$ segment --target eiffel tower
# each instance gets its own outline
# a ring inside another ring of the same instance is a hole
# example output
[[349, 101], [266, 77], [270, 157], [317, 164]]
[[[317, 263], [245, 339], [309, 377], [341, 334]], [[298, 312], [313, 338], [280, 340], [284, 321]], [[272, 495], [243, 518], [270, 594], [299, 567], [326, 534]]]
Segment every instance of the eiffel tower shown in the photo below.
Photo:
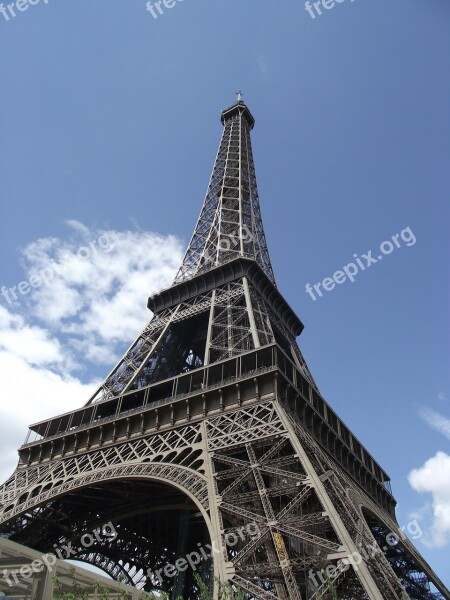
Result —
[[[223, 133], [201, 213], [180, 268], [171, 287], [151, 296], [147, 303], [154, 316], [92, 398], [82, 408], [32, 425], [25, 443], [19, 450], [18, 468], [0, 490], [0, 532], [3, 537], [43, 552], [71, 547], [71, 558], [95, 565], [115, 579], [124, 579], [141, 590], [166, 590], [171, 597], [200, 598], [194, 574], [199, 574], [215, 599], [220, 598], [220, 581], [242, 591], [246, 599], [263, 600], [366, 600], [415, 600], [450, 599], [448, 590], [398, 526], [389, 477], [322, 397], [296, 342], [304, 326], [277, 288], [263, 228], [250, 137], [255, 120], [239, 93], [236, 103], [222, 112]], [[79, 544], [86, 532], [99, 531], [109, 521], [115, 526], [116, 539], [90, 535], [88, 544]]]

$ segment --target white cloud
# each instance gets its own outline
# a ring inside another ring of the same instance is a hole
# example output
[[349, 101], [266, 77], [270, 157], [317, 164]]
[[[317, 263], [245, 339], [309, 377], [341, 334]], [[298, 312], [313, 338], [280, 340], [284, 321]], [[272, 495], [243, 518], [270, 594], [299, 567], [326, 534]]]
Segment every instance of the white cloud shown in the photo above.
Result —
[[450, 539], [450, 456], [443, 452], [438, 452], [435, 456], [426, 461], [422, 467], [415, 469], [409, 474], [408, 479], [413, 489], [420, 493], [432, 494], [432, 503], [431, 508], [433, 521], [430, 530], [424, 534], [422, 540], [424, 544], [430, 547], [441, 547], [446, 545]]
[[170, 285], [182, 258], [182, 246], [177, 238], [139, 231], [95, 231], [76, 221], [68, 221], [69, 233], [67, 239], [43, 238], [31, 243], [22, 251], [22, 262], [25, 272], [22, 279], [31, 284], [25, 296], [15, 287], [16, 302], [8, 302], [14, 297], [11, 293], [0, 296], [0, 380], [3, 384], [0, 405], [0, 484], [13, 472], [17, 461], [16, 450], [23, 443], [29, 424], [67, 411], [83, 405], [125, 350], [151, 317], [146, 305], [148, 295], [154, 291]]
[[438, 395], [438, 399], [442, 401], [448, 400], [447, 399], [447, 397], [445, 393], [444, 392], [440, 392]]
[[28, 325], [22, 316], [12, 314], [5, 308], [0, 305], [0, 328], [2, 332], [0, 343], [0, 348], [8, 354], [15, 355], [34, 365], [44, 365], [55, 364], [64, 362], [63, 355], [60, 345], [58, 341], [50, 338], [49, 333], [43, 329], [35, 326]]
[[64, 241], [49, 239], [39, 240], [25, 248], [28, 275], [34, 272], [51, 273], [49, 285], [43, 285], [32, 292], [33, 301], [36, 305], [34, 312], [39, 319], [51, 327], [61, 322], [61, 330], [70, 335], [83, 336], [94, 335], [105, 341], [117, 341], [136, 334], [149, 315], [146, 300], [150, 292], [170, 284], [181, 258], [181, 243], [173, 236], [163, 237], [152, 233], [140, 232], [118, 232], [114, 231], [86, 233], [81, 223], [77, 230], [83, 231], [82, 239]]
[[28, 430], [28, 426], [34, 422], [59, 414], [82, 405], [95, 389], [95, 384], [84, 384], [77, 379], [67, 375], [62, 376], [50, 368], [42, 367], [31, 364], [21, 357], [9, 351], [0, 351], [0, 379], [2, 383], [2, 395], [0, 399], [0, 421], [1, 425], [0, 448], [0, 484], [14, 471], [17, 460], [16, 456], [18, 447], [23, 443]]

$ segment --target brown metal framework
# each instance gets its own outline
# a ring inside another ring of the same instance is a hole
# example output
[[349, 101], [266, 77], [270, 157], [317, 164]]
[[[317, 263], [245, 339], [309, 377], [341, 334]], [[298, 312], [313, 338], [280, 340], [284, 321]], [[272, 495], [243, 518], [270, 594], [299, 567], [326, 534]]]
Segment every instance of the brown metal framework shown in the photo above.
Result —
[[[321, 396], [295, 340], [304, 327], [276, 287], [261, 219], [250, 138], [254, 120], [242, 99], [221, 114], [224, 131], [205, 200], [194, 234], [172, 287], [148, 299], [154, 317], [84, 408], [32, 425], [15, 472], [0, 490], [0, 533], [45, 553], [71, 542], [75, 557], [98, 566], [115, 579], [124, 576], [138, 588], [164, 590], [188, 598], [198, 598], [192, 568], [172, 576], [164, 567], [212, 545], [211, 556], [203, 555], [197, 570], [218, 596], [213, 576], [243, 589], [248, 599], [430, 600], [450, 597], [450, 593], [398, 527], [388, 476]], [[77, 546], [80, 536], [113, 521], [118, 534], [114, 541], [99, 538], [89, 549]], [[400, 537], [395, 545], [386, 542], [393, 533]]]

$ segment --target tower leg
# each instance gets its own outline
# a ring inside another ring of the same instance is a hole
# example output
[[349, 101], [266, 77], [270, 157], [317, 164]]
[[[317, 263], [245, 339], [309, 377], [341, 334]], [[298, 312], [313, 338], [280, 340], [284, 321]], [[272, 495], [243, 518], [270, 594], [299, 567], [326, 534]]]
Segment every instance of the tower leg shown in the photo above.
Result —
[[[291, 441], [313, 486], [316, 490], [335, 529], [345, 548], [345, 552], [347, 556], [356, 556], [360, 554], [341, 518], [328, 495], [319, 476], [313, 467], [293, 428], [282, 407], [277, 403], [276, 408], [278, 416], [290, 434]], [[358, 566], [356, 573], [360, 581], [370, 600], [384, 600], [364, 561], [363, 561]]]

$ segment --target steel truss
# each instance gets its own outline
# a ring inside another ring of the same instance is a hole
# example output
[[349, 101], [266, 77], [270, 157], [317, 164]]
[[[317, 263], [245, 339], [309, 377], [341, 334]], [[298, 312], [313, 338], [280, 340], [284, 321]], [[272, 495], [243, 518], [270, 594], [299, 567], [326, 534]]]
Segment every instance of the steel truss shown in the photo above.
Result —
[[174, 283], [181, 282], [238, 256], [243, 256], [255, 260], [274, 284], [275, 280], [267, 246], [261, 215], [251, 143], [250, 132], [254, 122], [246, 106], [240, 101], [224, 118], [224, 130], [205, 199], [195, 230]]
[[[258, 293], [244, 277], [239, 280], [207, 294], [200, 293], [189, 301], [156, 314], [92, 397], [88, 403], [102, 401], [171, 376], [174, 371], [212, 363], [227, 357], [267, 344], [276, 339], [296, 361], [307, 379], [318, 389], [297, 344], [295, 338]], [[274, 286], [275, 281], [262, 222], [250, 136], [253, 119], [242, 101], [224, 113], [224, 131], [203, 206], [193, 235], [174, 283], [179, 284], [239, 257], [250, 259], [257, 263]], [[194, 324], [200, 331], [198, 340], [179, 339], [188, 333], [177, 331], [176, 324], [196, 317], [200, 319]], [[177, 356], [176, 362], [167, 358], [169, 353]], [[201, 318], [208, 312], [208, 322]]]
[[[149, 498], [145, 488], [133, 487], [134, 506], [130, 518], [130, 492], [118, 482], [159, 482], [172, 486], [189, 498], [191, 514], [200, 510], [211, 538], [223, 549], [215, 559], [215, 573], [238, 583], [253, 598], [306, 599], [332, 598], [337, 589], [340, 598], [393, 600], [437, 598], [428, 588], [429, 580], [439, 585], [439, 580], [406, 539], [402, 539], [394, 557], [380, 549], [371, 557], [367, 554], [360, 564], [322, 582], [326, 568], [351, 555], [364, 555], [362, 548], [373, 548], [377, 543], [376, 523], [387, 531], [398, 532], [398, 525], [363, 492], [309, 434], [294, 415], [278, 401], [259, 402], [249, 407], [213, 416], [181, 428], [173, 429], [59, 460], [49, 461], [47, 467], [19, 467], [22, 477], [14, 478], [14, 489], [6, 483], [1, 501], [8, 506], [1, 519], [3, 530], [14, 539], [36, 544], [44, 551], [100, 525], [97, 512], [106, 488], [117, 503], [119, 513], [114, 506], [103, 506], [100, 520], [117, 522], [118, 538], [78, 552], [77, 557], [97, 565], [114, 577], [126, 573], [131, 581], [148, 588], [153, 585], [146, 574], [148, 568], [153, 572], [177, 555], [174, 539], [170, 552], [151, 541], [160, 538], [144, 507]], [[171, 529], [164, 512], [171, 515], [170, 505], [151, 505], [158, 515], [162, 529]], [[54, 526], [53, 516], [67, 515], [66, 530]], [[195, 537], [196, 545], [206, 538], [200, 527]], [[367, 521], [360, 506], [372, 515], [372, 521]], [[72, 507], [80, 503], [84, 510], [80, 513]], [[173, 503], [180, 507], [183, 503], [180, 496]], [[85, 508], [92, 502], [91, 515]], [[170, 581], [165, 581], [164, 587], [170, 590]], [[401, 556], [402, 569], [397, 568]]]
[[[116, 579], [123, 575], [136, 586], [198, 598], [192, 569], [172, 576], [165, 568], [186, 555], [199, 555], [198, 571], [212, 589], [214, 576], [246, 591], [246, 600], [425, 600], [450, 599], [450, 593], [404, 535], [394, 547], [385, 544], [389, 532], [399, 533], [388, 477], [321, 397], [297, 343], [303, 325], [276, 288], [261, 218], [250, 137], [254, 119], [241, 99], [222, 114], [224, 131], [202, 211], [181, 267], [172, 286], [148, 299], [155, 315], [84, 408], [32, 426], [37, 438], [19, 449], [20, 462], [13, 476], [0, 488], [0, 534], [46, 553], [73, 545], [73, 556], [98, 566]], [[115, 539], [100, 535], [87, 547], [79, 543], [86, 534], [109, 522], [114, 523]]]

